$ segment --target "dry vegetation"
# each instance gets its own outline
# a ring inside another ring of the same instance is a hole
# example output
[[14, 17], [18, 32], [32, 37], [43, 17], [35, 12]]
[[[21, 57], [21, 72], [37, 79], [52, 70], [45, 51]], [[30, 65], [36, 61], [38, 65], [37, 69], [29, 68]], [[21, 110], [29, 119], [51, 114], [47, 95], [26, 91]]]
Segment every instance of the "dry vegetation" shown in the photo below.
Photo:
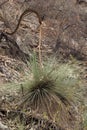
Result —
[[85, 0], [80, 1], [72, 0], [34, 0], [0, 0], [0, 130], [64, 130], [87, 130], [87, 1]]

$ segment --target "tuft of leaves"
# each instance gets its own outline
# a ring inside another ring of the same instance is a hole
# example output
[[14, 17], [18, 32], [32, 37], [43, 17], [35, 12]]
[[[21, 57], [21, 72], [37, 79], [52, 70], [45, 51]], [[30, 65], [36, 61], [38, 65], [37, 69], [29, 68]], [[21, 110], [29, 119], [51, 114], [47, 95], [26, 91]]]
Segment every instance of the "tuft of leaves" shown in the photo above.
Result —
[[33, 60], [31, 63], [31, 78], [26, 84], [26, 91], [28, 91], [24, 94], [23, 99], [20, 103], [21, 106], [24, 106], [23, 105], [31, 108], [31, 110], [35, 111], [40, 114], [45, 115], [49, 118], [55, 121], [61, 122], [69, 120], [71, 118], [73, 118], [72, 112], [70, 110], [72, 106], [74, 109], [74, 104], [80, 96], [81, 98], [80, 91], [80, 86], [79, 75], [77, 72], [77, 68], [71, 64], [70, 63], [66, 63], [62, 64], [63, 63], [58, 63], [56, 59], [49, 59], [49, 61], [45, 61], [44, 60], [43, 65], [42, 69], [39, 65], [37, 58], [34, 55]]

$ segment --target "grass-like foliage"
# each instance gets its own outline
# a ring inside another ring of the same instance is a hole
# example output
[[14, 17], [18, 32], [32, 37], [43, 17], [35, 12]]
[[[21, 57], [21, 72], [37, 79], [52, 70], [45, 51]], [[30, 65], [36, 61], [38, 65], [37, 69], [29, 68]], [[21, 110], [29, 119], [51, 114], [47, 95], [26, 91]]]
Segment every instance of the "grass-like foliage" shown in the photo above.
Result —
[[86, 130], [87, 130], [87, 102], [86, 102], [83, 108], [82, 119], [83, 117], [83, 129]]
[[72, 113], [70, 111], [71, 106], [73, 105], [77, 98], [78, 97], [80, 88], [79, 83], [79, 74], [77, 74], [77, 68], [75, 68], [72, 64], [68, 63], [62, 64], [63, 63], [58, 63], [57, 60], [53, 59], [51, 60], [50, 58], [48, 62], [46, 61], [43, 62], [43, 66], [42, 69], [37, 61], [36, 55], [35, 57], [34, 55], [33, 60], [31, 63], [31, 72], [30, 79], [27, 83], [27, 91], [23, 97], [23, 99], [21, 103], [21, 105], [29, 106], [32, 110], [34, 110], [38, 113], [45, 115], [49, 118], [59, 121], [64, 121], [71, 116], [72, 116]]

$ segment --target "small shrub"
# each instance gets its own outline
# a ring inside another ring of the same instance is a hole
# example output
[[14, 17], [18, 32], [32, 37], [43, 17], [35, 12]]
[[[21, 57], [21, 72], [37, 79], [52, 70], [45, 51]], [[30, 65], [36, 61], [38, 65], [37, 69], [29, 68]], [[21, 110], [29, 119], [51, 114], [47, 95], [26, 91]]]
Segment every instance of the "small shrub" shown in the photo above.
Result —
[[[79, 74], [77, 73], [77, 69], [76, 67], [69, 63], [62, 64], [57, 62], [55, 59], [49, 59], [48, 63], [47, 61], [43, 62], [43, 67], [41, 68], [38, 63], [36, 58], [34, 55], [33, 61], [31, 64], [31, 78], [26, 84], [26, 91], [27, 91], [24, 95], [23, 99], [20, 103], [20, 106], [26, 106], [31, 108], [31, 110], [36, 111], [34, 112], [44, 115], [42, 116], [46, 115], [51, 119], [60, 123], [61, 122], [66, 122], [70, 120], [70, 118], [73, 118], [72, 110], [71, 112], [70, 110], [73, 105], [73, 109], [75, 101], [77, 104], [77, 99], [79, 99], [81, 98], [80, 91], [80, 87]], [[61, 124], [65, 125], [63, 123]]]

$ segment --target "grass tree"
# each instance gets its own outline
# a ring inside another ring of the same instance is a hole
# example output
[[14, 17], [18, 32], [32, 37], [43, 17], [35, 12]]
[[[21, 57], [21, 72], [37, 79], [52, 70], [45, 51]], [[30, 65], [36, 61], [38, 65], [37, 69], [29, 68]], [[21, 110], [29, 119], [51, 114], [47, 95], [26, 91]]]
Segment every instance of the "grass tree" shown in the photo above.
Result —
[[30, 79], [26, 84], [26, 91], [23, 97], [23, 99], [20, 103], [21, 106], [26, 106], [31, 108], [31, 110], [36, 111], [34, 112], [38, 113], [46, 118], [59, 122], [61, 125], [61, 122], [68, 122], [73, 116], [71, 109], [73, 107], [74, 109], [74, 103], [76, 103], [77, 99], [80, 99], [80, 86], [79, 75], [75, 66], [69, 63], [61, 64], [63, 63], [58, 63], [57, 60], [53, 59], [49, 59], [48, 62], [46, 61], [43, 62], [43, 67], [41, 68], [35, 55], [34, 55], [33, 59], [31, 63], [31, 70]]

